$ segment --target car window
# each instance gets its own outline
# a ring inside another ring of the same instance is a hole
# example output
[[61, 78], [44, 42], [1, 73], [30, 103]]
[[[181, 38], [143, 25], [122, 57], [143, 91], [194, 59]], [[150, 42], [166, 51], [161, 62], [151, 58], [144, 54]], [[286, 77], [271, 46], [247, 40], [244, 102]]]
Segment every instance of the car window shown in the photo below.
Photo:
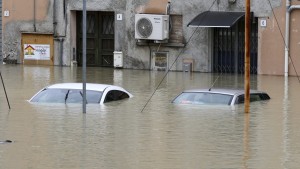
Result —
[[104, 103], [106, 103], [112, 101], [123, 100], [121, 99], [129, 98], [129, 95], [126, 93], [122, 91], [116, 90], [112, 90], [108, 92], [105, 98]]
[[239, 95], [236, 100], [235, 103], [236, 104], [240, 104], [244, 103], [244, 94], [240, 95]]
[[264, 93], [260, 93], [260, 96], [261, 100], [269, 100], [270, 98], [270, 96], [268, 94]]
[[[82, 101], [83, 96], [82, 95], [82, 90], [70, 89], [72, 90], [66, 89], [46, 89], [42, 91], [31, 100], [31, 102], [50, 103], [81, 103]], [[87, 103], [99, 103], [102, 95], [102, 92], [96, 91], [92, 91], [88, 90], [87, 89], [86, 94]]]
[[225, 104], [229, 105], [231, 102], [233, 97], [232, 95], [222, 94], [211, 94], [211, 99], [214, 104]]
[[[83, 95], [82, 90], [69, 90], [69, 94], [68, 94], [66, 99], [66, 103], [82, 103]], [[87, 90], [86, 93], [86, 99], [88, 104], [91, 103], [99, 103], [100, 101], [100, 100], [102, 93], [97, 91], [95, 91]]]
[[261, 94], [250, 94], [250, 102], [260, 101], [261, 100], [260, 95]]
[[79, 90], [68, 90], [68, 91], [65, 98], [65, 102], [68, 103], [78, 103], [82, 102], [82, 97], [83, 99], [82, 92]]
[[[270, 98], [268, 94], [264, 93], [253, 93], [251, 94], [250, 95], [250, 102], [260, 101], [263, 100], [269, 100]], [[237, 98], [235, 103], [238, 104], [244, 103], [244, 97], [245, 97], [243, 93], [241, 96], [240, 94]]]
[[88, 90], [86, 95], [87, 103], [100, 103], [101, 98], [102, 96], [102, 92], [96, 91], [94, 91]]
[[64, 103], [66, 94], [67, 94], [68, 90], [58, 89], [45, 89], [36, 95], [31, 101], [32, 102], [50, 103]]
[[174, 103], [193, 104], [226, 104], [226, 105], [230, 104], [231, 100], [232, 100], [233, 96], [224, 94], [215, 93], [197, 92], [186, 92], [181, 94], [172, 102]]

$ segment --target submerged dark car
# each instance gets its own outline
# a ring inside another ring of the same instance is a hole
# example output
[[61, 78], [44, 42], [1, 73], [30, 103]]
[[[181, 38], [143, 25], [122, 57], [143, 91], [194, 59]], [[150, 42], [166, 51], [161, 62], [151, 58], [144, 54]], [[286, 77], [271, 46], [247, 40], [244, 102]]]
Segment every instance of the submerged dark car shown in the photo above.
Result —
[[[218, 105], [216, 104], [223, 105], [233, 105], [240, 104], [244, 103], [244, 90], [228, 89], [195, 89], [193, 90], [187, 90], [178, 95], [172, 102], [172, 103], [179, 104], [195, 104]], [[265, 92], [260, 91], [256, 90], [250, 90], [250, 102], [259, 101], [269, 100], [270, 96]]]

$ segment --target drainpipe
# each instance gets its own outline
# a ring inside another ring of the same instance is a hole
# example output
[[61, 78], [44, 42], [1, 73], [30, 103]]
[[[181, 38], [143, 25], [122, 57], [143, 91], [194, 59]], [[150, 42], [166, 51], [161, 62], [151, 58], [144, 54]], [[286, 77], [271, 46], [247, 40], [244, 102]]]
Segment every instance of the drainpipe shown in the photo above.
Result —
[[64, 38], [60, 38], [58, 39], [60, 43], [60, 61], [59, 65], [62, 66], [63, 66], [63, 44]]
[[288, 76], [288, 58], [289, 52], [288, 53], [289, 48], [288, 50], [289, 46], [289, 30], [290, 18], [290, 14], [289, 10], [290, 6], [290, 0], [286, 0], [286, 23], [285, 28], [286, 26], [285, 31], [285, 65], [284, 76]]
[[292, 5], [291, 7], [291, 0], [286, 0], [286, 25], [285, 32], [286, 30], [285, 35], [285, 69], [284, 76], [288, 77], [288, 69], [289, 53], [289, 42], [290, 30], [289, 32], [290, 26], [290, 14], [292, 11], [292, 10], [296, 9], [300, 9], [300, 5]]
[[56, 30], [57, 24], [56, 9], [56, 0], [54, 0], [53, 3], [53, 33], [56, 38], [57, 34], [57, 28]]
[[34, 10], [33, 8], [33, 16], [34, 14], [33, 18], [34, 16], [33, 20], [34, 24], [33, 22], [34, 32], [36, 32], [36, 0], [34, 0], [33, 4], [34, 2], [33, 6]]
[[[54, 0], [53, 5], [53, 26], [54, 40], [59, 42], [59, 66], [63, 66], [63, 53], [64, 51], [63, 44], [66, 37], [66, 21], [65, 4], [65, 0], [62, 1], [58, 0]], [[63, 23], [59, 23], [59, 19], [63, 19], [65, 20], [64, 31], [65, 32], [61, 32], [57, 29], [60, 28], [57, 26], [62, 26], [57, 24], [61, 24]], [[61, 11], [57, 10], [57, 6], [62, 5], [58, 3], [62, 3], [64, 8], [63, 11]], [[64, 17], [62, 18], [58, 18], [58, 12], [63, 12]]]

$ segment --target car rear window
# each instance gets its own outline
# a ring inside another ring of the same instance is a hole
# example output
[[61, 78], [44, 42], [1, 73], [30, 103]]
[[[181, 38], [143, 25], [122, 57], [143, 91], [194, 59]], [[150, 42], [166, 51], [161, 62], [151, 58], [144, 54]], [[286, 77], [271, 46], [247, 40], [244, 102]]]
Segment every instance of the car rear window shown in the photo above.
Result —
[[[31, 101], [31, 102], [48, 103], [82, 103], [83, 98], [82, 94], [82, 90], [70, 89], [45, 89], [36, 95]], [[102, 95], [102, 92], [96, 91], [87, 90], [86, 93], [87, 104], [88, 103], [99, 103]]]
[[[251, 93], [250, 96], [250, 102], [260, 101], [265, 100], [269, 100], [270, 98], [270, 96], [268, 94], [264, 93]], [[240, 104], [244, 103], [244, 97], [245, 97], [243, 93], [241, 96], [240, 94], [236, 100], [235, 104]]]
[[198, 92], [185, 92], [181, 94], [173, 101], [173, 103], [190, 104], [222, 104], [229, 105], [231, 102], [233, 97], [232, 95], [216, 93]]

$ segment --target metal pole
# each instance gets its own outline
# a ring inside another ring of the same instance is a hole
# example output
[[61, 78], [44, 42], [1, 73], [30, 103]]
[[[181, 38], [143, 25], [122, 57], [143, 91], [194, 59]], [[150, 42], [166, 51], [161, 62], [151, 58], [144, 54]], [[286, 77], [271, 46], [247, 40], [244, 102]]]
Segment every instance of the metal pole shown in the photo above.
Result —
[[82, 21], [83, 20], [82, 24], [83, 38], [83, 48], [82, 46], [83, 51], [82, 54], [83, 52], [82, 68], [82, 72], [83, 88], [83, 113], [86, 113], [86, 0], [83, 0], [83, 17]]
[[245, 113], [249, 113], [250, 101], [250, 0], [245, 0], [246, 7], [245, 16], [245, 64], [244, 81], [245, 96], [244, 101], [245, 109]]
[[11, 109], [10, 105], [6, 91], [4, 83], [1, 72], [0, 73], [1, 79], [3, 87], [5, 94], [8, 105], [9, 109]]

